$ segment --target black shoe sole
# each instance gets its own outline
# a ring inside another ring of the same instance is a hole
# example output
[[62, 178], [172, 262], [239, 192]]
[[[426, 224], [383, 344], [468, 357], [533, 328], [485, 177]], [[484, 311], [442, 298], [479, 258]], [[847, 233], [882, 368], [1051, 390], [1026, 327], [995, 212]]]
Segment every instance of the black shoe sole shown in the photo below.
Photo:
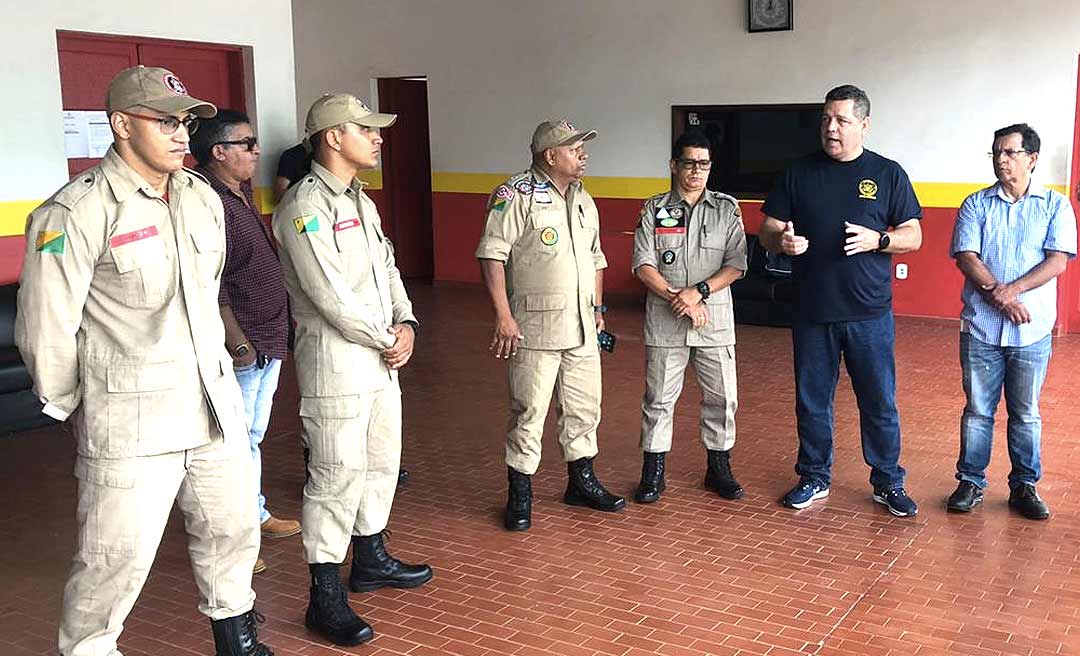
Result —
[[612, 507], [601, 507], [593, 503], [588, 500], [564, 495], [564, 503], [574, 506], [585, 507], [604, 512], [616, 512], [624, 509], [626, 505], [625, 499], [620, 498]]
[[369, 626], [353, 635], [346, 637], [329, 635], [314, 625], [309, 619], [305, 617], [305, 626], [311, 631], [327, 640], [336, 646], [354, 646], [362, 644], [371, 640], [375, 637], [374, 631]]
[[349, 589], [353, 592], [368, 592], [383, 588], [410, 589], [420, 587], [433, 579], [434, 572], [430, 571], [426, 577], [405, 581], [393, 579], [357, 582], [349, 579]]
[[1010, 510], [1019, 514], [1027, 519], [1037, 521], [1045, 520], [1050, 518], [1050, 513], [1049, 511], [1044, 514], [1030, 514], [1015, 506], [1010, 501], [1009, 506]]
[[504, 527], [507, 531], [516, 532], [528, 531], [531, 527], [531, 521], [522, 523], [515, 523], [513, 524], [504, 522]]
[[733, 500], [741, 499], [745, 494], [745, 490], [741, 487], [733, 491], [723, 491], [710, 487], [709, 489], [716, 493], [719, 496], [724, 499]]
[[948, 502], [946, 508], [948, 512], [958, 512], [965, 513], [970, 512], [978, 505], [982, 503], [983, 499], [982, 497], [978, 497], [969, 505], [955, 505]]

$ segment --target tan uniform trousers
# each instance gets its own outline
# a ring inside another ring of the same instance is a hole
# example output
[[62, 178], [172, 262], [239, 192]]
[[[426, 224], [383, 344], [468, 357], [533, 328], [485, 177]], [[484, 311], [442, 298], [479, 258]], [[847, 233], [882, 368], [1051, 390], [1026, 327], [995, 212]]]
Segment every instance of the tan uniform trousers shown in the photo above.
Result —
[[642, 405], [641, 447], [643, 451], [657, 453], [671, 451], [674, 409], [682, 391], [687, 362], [692, 362], [702, 394], [700, 422], [702, 444], [708, 449], [726, 451], [733, 447], [735, 442], [735, 416], [737, 408], [736, 364], [734, 346], [717, 347], [646, 347], [646, 388]]
[[77, 548], [65, 590], [59, 631], [59, 646], [62, 656], [119, 656], [116, 642], [149, 574], [174, 501], [178, 503], [185, 520], [190, 560], [201, 597], [199, 611], [215, 620], [239, 616], [252, 608], [255, 596], [251, 586], [252, 571], [259, 552], [259, 520], [248, 493], [253, 485], [252, 464], [247, 441], [217, 439], [209, 444], [181, 452], [121, 459], [96, 459], [77, 457], [75, 472], [78, 479]]
[[539, 350], [520, 348], [510, 360], [508, 371], [511, 411], [506, 448], [506, 464], [523, 474], [532, 475], [538, 469], [541, 458], [543, 428], [554, 391], [556, 398], [557, 428], [564, 458], [567, 462], [597, 455], [597, 432], [601, 414], [601, 364], [597, 343], [588, 341], [584, 346], [565, 350]]
[[[308, 467], [309, 478], [304, 488], [302, 514], [304, 551], [308, 563], [340, 563], [346, 558], [352, 535], [370, 536], [381, 532], [387, 525], [395, 493], [400, 462], [402, 417], [400, 387], [396, 377], [391, 384], [376, 392], [353, 396], [303, 399], [301, 405], [303, 440], [310, 451]], [[304, 416], [306, 405], [323, 404], [317, 416]], [[328, 411], [328, 406], [344, 408], [337, 412]]]

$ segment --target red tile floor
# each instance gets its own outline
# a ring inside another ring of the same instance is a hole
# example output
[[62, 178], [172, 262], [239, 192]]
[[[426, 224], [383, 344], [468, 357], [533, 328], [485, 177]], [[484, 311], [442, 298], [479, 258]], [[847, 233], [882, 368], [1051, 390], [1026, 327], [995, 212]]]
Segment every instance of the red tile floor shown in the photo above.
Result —
[[[1048, 522], [1029, 522], [1008, 512], [1003, 421], [984, 504], [968, 516], [947, 515], [943, 501], [952, 490], [961, 404], [956, 323], [905, 318], [898, 321], [899, 390], [909, 491], [922, 503], [918, 517], [899, 520], [871, 501], [858, 441], [857, 414], [847, 380], [838, 390], [835, 480], [830, 498], [798, 513], [776, 503], [793, 481], [795, 443], [789, 335], [784, 329], [738, 327], [739, 407], [735, 470], [748, 492], [742, 501], [724, 501], [701, 488], [705, 456], [696, 435], [697, 389], [690, 375], [678, 413], [667, 491], [660, 503], [606, 515], [561, 503], [565, 472], [553, 437], [548, 438], [535, 486], [534, 529], [525, 533], [505, 533], [500, 522], [506, 486], [502, 443], [507, 411], [503, 365], [487, 354], [491, 315], [477, 287], [415, 284], [410, 287], [424, 323], [415, 357], [403, 377], [405, 412], [404, 463], [414, 476], [395, 503], [390, 548], [398, 557], [431, 562], [437, 577], [423, 589], [350, 595], [350, 603], [378, 632], [373, 643], [346, 650], [333, 648], [303, 628], [308, 580], [298, 537], [263, 543], [269, 571], [254, 578], [259, 610], [268, 617], [261, 634], [279, 655], [637, 656], [760, 655], [1080, 655], [1080, 448], [1077, 444], [1080, 335], [1059, 338], [1043, 396], [1045, 473], [1040, 489], [1055, 514]], [[68, 435], [56, 428], [0, 440], [0, 490], [7, 506], [0, 520], [0, 653], [13, 656], [55, 654], [57, 610], [73, 543], [73, 449]], [[208, 621], [198, 614], [181, 523], [173, 517], [146, 588], [120, 642], [126, 656], [212, 654]], [[617, 353], [604, 356], [605, 393], [597, 471], [613, 491], [631, 496], [641, 468], [637, 446], [643, 367], [640, 305], [629, 301], [612, 308], [608, 325], [620, 338]], [[286, 373], [264, 452], [264, 487], [274, 513], [297, 518], [303, 475], [297, 432], [295, 385]]]

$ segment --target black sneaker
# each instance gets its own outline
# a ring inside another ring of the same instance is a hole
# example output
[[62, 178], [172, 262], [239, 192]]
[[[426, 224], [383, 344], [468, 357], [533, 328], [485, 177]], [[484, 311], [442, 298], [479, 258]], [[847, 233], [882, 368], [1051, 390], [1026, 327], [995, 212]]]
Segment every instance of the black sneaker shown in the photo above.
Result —
[[1008, 503], [1009, 507], [1015, 510], [1028, 519], [1037, 520], [1044, 520], [1050, 517], [1049, 508], [1039, 496], [1034, 485], [1025, 483], [1011, 491]]
[[900, 517], [905, 517], [917, 515], [918, 507], [914, 500], [909, 497], [902, 486], [889, 489], [875, 489], [873, 495], [873, 500], [887, 506], [890, 512], [894, 515]]
[[953, 512], [969, 512], [977, 505], [983, 501], [983, 491], [976, 485], [968, 481], [961, 481], [956, 489], [949, 498], [947, 502], [947, 510]]

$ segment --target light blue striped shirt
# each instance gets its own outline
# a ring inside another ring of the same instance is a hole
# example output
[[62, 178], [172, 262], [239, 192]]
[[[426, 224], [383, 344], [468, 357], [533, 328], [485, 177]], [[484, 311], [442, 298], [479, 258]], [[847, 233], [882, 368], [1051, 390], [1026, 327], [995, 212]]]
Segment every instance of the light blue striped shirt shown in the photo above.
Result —
[[[1075, 217], [1069, 200], [1060, 193], [1032, 184], [1025, 195], [1013, 203], [1007, 199], [999, 183], [967, 196], [958, 213], [951, 248], [951, 257], [962, 251], [975, 252], [998, 281], [1008, 283], [1021, 277], [1045, 260], [1046, 251], [1065, 252], [1071, 260], [1077, 253], [1077, 230]], [[1039, 287], [1020, 294], [1019, 298], [1031, 316], [1031, 323], [1017, 325], [987, 302], [971, 282], [966, 280], [962, 293], [964, 329], [982, 342], [1000, 346], [1027, 346], [1043, 338], [1051, 332], [1056, 320], [1057, 295], [1056, 278]]]

